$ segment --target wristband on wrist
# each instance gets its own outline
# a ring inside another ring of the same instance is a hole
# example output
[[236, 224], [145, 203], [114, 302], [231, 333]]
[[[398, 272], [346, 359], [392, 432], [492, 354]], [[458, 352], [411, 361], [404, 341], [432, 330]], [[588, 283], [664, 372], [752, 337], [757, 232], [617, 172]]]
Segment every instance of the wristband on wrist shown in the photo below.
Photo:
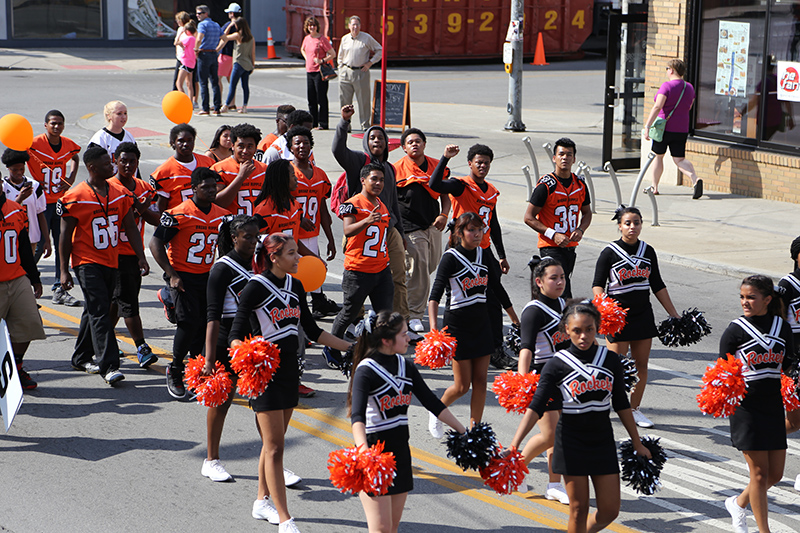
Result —
[[553, 238], [556, 233], [554, 229], [552, 228], [547, 228], [544, 233], [544, 236], [547, 238], [552, 240]]

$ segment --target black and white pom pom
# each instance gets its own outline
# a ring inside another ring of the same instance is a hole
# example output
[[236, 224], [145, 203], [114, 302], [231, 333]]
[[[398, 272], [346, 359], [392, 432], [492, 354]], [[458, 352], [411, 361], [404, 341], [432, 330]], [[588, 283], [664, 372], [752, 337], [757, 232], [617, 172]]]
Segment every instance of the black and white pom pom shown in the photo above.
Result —
[[621, 356], [620, 361], [623, 367], [625, 388], [628, 393], [632, 391], [639, 380], [638, 373], [635, 362], [632, 358], [625, 356]]
[[660, 340], [667, 347], [686, 346], [699, 342], [701, 338], [710, 334], [712, 328], [708, 323], [702, 313], [695, 308], [683, 312], [680, 318], [671, 317], [662, 322], [658, 327], [658, 336]]
[[619, 449], [621, 462], [621, 478], [638, 493], [646, 495], [652, 495], [661, 487], [660, 474], [667, 459], [666, 453], [659, 443], [659, 438], [643, 437], [640, 442], [652, 453], [652, 458], [648, 459], [635, 453], [631, 438], [621, 444]]
[[338, 369], [342, 372], [344, 376], [348, 378], [351, 376], [352, 370], [353, 353], [355, 344], [353, 344], [342, 356], [341, 362]]
[[504, 338], [504, 343], [508, 350], [514, 353], [518, 358], [521, 347], [520, 326], [517, 324], [512, 324]]
[[449, 430], [446, 434], [447, 455], [454, 459], [455, 463], [465, 471], [469, 469], [476, 470], [487, 466], [489, 462], [496, 452], [498, 445], [495, 433], [489, 424], [484, 422], [479, 422], [465, 433], [461, 434], [453, 430]]

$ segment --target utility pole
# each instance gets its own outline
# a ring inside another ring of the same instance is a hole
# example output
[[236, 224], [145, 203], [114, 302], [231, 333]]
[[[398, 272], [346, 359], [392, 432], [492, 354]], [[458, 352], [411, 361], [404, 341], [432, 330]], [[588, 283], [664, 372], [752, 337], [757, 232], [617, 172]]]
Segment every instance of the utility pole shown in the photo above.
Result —
[[[508, 71], [510, 64], [509, 95], [507, 109], [509, 117], [504, 129], [517, 132], [525, 131], [525, 125], [522, 121], [522, 78], [523, 46], [523, 0], [511, 0], [511, 18], [506, 41], [504, 51], [504, 62]], [[510, 51], [510, 63], [508, 61], [506, 51]]]

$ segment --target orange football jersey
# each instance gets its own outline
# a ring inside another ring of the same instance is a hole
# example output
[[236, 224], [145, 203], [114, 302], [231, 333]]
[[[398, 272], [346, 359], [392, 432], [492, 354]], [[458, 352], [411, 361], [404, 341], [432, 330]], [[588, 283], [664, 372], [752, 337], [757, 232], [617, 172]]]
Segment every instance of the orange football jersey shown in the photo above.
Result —
[[62, 183], [62, 177], [67, 175], [66, 164], [82, 149], [71, 139], [61, 136], [61, 148], [58, 153], [54, 152], [45, 133], [35, 137], [31, 146], [28, 151], [30, 158], [27, 164], [33, 178], [42, 183], [46, 199], [46, 203], [51, 204], [59, 200], [68, 188], [57, 191], [57, 187]]
[[259, 231], [268, 235], [274, 233], [282, 232], [288, 234], [298, 241], [298, 236], [302, 214], [302, 209], [299, 203], [293, 199], [289, 210], [279, 213], [275, 207], [273, 202], [269, 197], [255, 207], [255, 214], [263, 217], [267, 225]]
[[2, 255], [0, 274], [0, 282], [14, 280], [26, 274], [21, 264], [19, 253], [19, 234], [28, 227], [26, 211], [24, 207], [13, 201], [6, 199], [0, 210], [0, 251]]
[[467, 177], [455, 178], [465, 183], [465, 188], [462, 194], [458, 196], [451, 196], [453, 208], [453, 219], [457, 219], [462, 214], [468, 212], [473, 212], [479, 215], [485, 224], [483, 228], [484, 234], [481, 243], [481, 248], [485, 249], [489, 247], [491, 243], [490, 234], [490, 226], [493, 210], [496, 205], [498, 197], [500, 193], [491, 183], [485, 182], [488, 186], [486, 192], [482, 191], [471, 177]]
[[[158, 196], [161, 196], [169, 199], [166, 209], [172, 209], [182, 202], [192, 197], [193, 193], [191, 187], [191, 170], [175, 159], [174, 155], [170, 157], [151, 174], [150, 180], [150, 184]], [[195, 167], [210, 167], [214, 164], [214, 160], [207, 156], [199, 154], [194, 154], [197, 165]]]
[[[252, 172], [243, 182], [234, 201], [223, 207], [234, 214], [240, 214], [253, 215], [253, 205], [260, 192], [265, 177], [266, 165], [256, 160], [255, 162], [255, 168]], [[232, 156], [214, 164], [211, 168], [219, 174], [225, 187], [227, 187], [236, 177], [239, 171], [240, 165], [233, 156]]]
[[201, 274], [206, 273], [210, 270], [214, 262], [219, 226], [224, 216], [231, 213], [213, 203], [208, 214], [199, 209], [192, 199], [183, 202], [173, 209], [167, 210], [162, 214], [160, 225], [166, 228], [177, 228], [177, 234], [169, 240], [167, 252], [170, 263], [176, 271]]
[[300, 228], [297, 239], [302, 239], [314, 237], [318, 236], [320, 232], [320, 215], [319, 211], [326, 208], [325, 199], [329, 198], [331, 194], [331, 183], [326, 173], [318, 167], [312, 165], [313, 173], [311, 178], [306, 178], [305, 174], [292, 163], [298, 183], [297, 188], [293, 194], [302, 208], [302, 216], [312, 221], [315, 226], [314, 230], [308, 231]]
[[[558, 233], [570, 234], [577, 228], [581, 208], [585, 202], [587, 187], [583, 179], [573, 174], [571, 185], [567, 189], [554, 175], [549, 174], [541, 177], [537, 186], [544, 184], [548, 189], [548, 195], [544, 205], [536, 217], [541, 222], [548, 228], [552, 228]], [[556, 247], [557, 243], [539, 233], [538, 247]], [[569, 242], [566, 247], [576, 247], [579, 242]]]
[[[440, 161], [427, 156], [425, 156], [427, 163], [427, 171], [423, 171], [410, 157], [405, 156], [393, 165], [395, 169], [395, 175], [397, 187], [404, 187], [414, 183], [420, 183], [434, 199], [438, 199], [440, 194], [432, 190], [428, 184], [431, 175]], [[443, 179], [448, 179], [450, 172], [448, 167], [443, 175]]]
[[73, 217], [77, 222], [73, 235], [71, 260], [73, 268], [83, 264], [97, 264], [114, 268], [118, 268], [119, 236], [123, 219], [133, 205], [133, 196], [125, 187], [108, 181], [108, 193], [106, 197], [99, 196], [85, 180], [70, 188], [57, 203], [56, 212], [60, 217]]
[[[390, 218], [388, 210], [384, 204], [378, 199], [379, 204], [378, 211], [381, 215], [379, 221], [368, 226], [359, 233], [346, 239], [344, 268], [348, 270], [369, 273], [377, 273], [383, 271], [389, 263], [386, 241]], [[376, 207], [365, 197], [359, 193], [349, 199], [340, 206], [339, 217], [352, 216], [358, 222], [369, 216]]]
[[[109, 183], [114, 183], [131, 192], [138, 203], [146, 203], [154, 200], [154, 192], [151, 186], [142, 180], [134, 178], [135, 186], [135, 190], [131, 191], [124, 186], [117, 176], [108, 180]], [[121, 230], [119, 237], [119, 255], [136, 255], [131, 246], [124, 230]], [[135, 209], [133, 211], [135, 223], [139, 229], [143, 245], [144, 247], [144, 219], [138, 215]]]

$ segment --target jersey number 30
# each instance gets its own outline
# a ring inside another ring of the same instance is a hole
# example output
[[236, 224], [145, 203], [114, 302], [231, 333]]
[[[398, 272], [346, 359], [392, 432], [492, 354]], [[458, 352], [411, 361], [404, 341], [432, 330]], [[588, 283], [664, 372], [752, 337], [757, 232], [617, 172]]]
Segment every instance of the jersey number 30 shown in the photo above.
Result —
[[363, 256], [374, 258], [378, 256], [378, 252], [386, 254], [386, 231], [381, 232], [380, 226], [372, 225], [366, 228], [366, 232], [365, 234], [367, 238], [364, 243], [363, 252]]

